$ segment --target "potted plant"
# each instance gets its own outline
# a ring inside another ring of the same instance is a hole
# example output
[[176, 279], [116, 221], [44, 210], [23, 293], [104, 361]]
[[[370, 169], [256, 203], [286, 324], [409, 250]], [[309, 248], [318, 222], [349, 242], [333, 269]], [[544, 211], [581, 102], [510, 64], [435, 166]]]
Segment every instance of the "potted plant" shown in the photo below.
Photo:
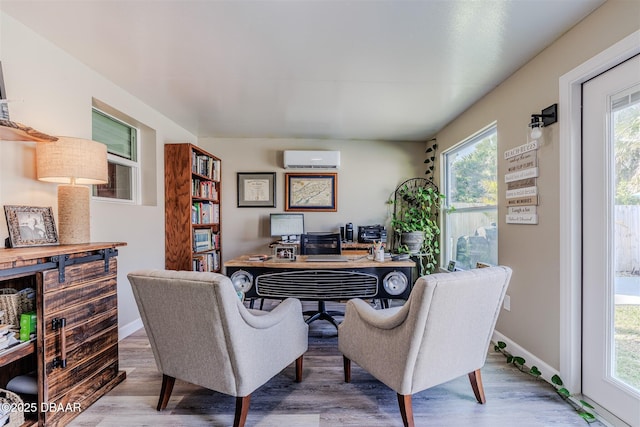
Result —
[[411, 180], [402, 184], [395, 192], [395, 200], [390, 202], [395, 204], [393, 216], [391, 220], [391, 226], [395, 233], [398, 244], [396, 250], [401, 253], [408, 253], [420, 258], [420, 275], [432, 273], [436, 268], [439, 254], [439, 240], [440, 230], [437, 219], [444, 197], [433, 184], [427, 186], [419, 185], [412, 185]]

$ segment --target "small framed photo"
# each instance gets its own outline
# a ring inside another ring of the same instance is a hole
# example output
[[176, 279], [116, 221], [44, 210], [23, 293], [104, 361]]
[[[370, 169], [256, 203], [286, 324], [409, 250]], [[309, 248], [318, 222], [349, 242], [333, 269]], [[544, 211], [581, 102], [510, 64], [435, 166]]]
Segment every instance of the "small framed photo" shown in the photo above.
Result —
[[337, 212], [337, 173], [285, 173], [285, 211], [304, 211]]
[[454, 260], [450, 260], [447, 266], [447, 271], [451, 272], [455, 271], [456, 267], [456, 261]]
[[276, 176], [275, 172], [237, 172], [237, 207], [276, 207], [275, 196], [276, 180]]
[[279, 259], [284, 260], [284, 259], [293, 260], [296, 255], [296, 245], [274, 245], [274, 255], [275, 259]]
[[5, 205], [4, 208], [9, 234], [9, 238], [10, 246], [15, 248], [22, 247], [49, 245], [55, 245], [59, 244], [54, 220], [51, 207], [39, 207], [25, 206]]

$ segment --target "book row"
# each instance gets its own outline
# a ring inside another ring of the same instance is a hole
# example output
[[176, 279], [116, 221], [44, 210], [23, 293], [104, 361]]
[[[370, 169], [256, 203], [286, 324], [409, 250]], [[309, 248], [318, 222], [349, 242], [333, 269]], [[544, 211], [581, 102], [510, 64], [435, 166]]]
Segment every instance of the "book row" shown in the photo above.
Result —
[[193, 151], [192, 156], [192, 172], [197, 174], [202, 175], [214, 180], [220, 180], [220, 161], [211, 157], [204, 155], [200, 155]]
[[212, 272], [220, 270], [220, 257], [218, 252], [211, 252], [204, 254], [200, 254], [193, 257], [193, 271]]
[[198, 179], [192, 179], [192, 197], [205, 198], [214, 200], [218, 200], [218, 194], [215, 183], [211, 181], [205, 181]]
[[192, 224], [218, 224], [220, 221], [220, 208], [217, 203], [207, 202], [194, 202], [192, 205]]
[[212, 250], [216, 250], [220, 249], [220, 238], [219, 233], [212, 232], [212, 230], [208, 229], [195, 229], [193, 235], [193, 252], [202, 252]]

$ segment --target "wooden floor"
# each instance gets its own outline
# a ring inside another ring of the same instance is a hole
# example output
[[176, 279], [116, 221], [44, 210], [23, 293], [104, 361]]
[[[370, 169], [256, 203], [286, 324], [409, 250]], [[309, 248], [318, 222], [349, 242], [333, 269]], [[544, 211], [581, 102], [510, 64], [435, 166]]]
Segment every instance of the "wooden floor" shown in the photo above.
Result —
[[[356, 365], [352, 364], [352, 383], [343, 383], [342, 357], [337, 348], [337, 336], [335, 328], [325, 320], [310, 324], [309, 349], [304, 357], [303, 383], [295, 383], [293, 364], [253, 393], [246, 426], [277, 427], [325, 427], [334, 426], [383, 427], [402, 426], [395, 393], [376, 380]], [[585, 422], [579, 417], [572, 407], [560, 398], [549, 384], [521, 372], [506, 363], [504, 356], [490, 350], [482, 374], [487, 400], [485, 405], [477, 404], [466, 376], [412, 396], [416, 426], [515, 426], [520, 427], [547, 426], [586, 426]], [[235, 402], [234, 398], [177, 380], [171, 399], [165, 412], [155, 411], [161, 383], [161, 376], [157, 371], [146, 334], [141, 330], [120, 342], [120, 368], [127, 371], [127, 379], [74, 420], [69, 426], [113, 427], [134, 426], [232, 426]], [[603, 426], [597, 422], [590, 426]]]

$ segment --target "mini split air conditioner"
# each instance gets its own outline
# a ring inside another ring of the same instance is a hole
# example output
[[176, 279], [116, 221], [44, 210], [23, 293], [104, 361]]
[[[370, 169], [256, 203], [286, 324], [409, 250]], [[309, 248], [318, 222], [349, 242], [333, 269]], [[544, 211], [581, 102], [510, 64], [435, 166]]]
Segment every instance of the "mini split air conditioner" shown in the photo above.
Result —
[[288, 150], [284, 152], [284, 167], [287, 169], [338, 169], [340, 164], [340, 151], [292, 151]]

